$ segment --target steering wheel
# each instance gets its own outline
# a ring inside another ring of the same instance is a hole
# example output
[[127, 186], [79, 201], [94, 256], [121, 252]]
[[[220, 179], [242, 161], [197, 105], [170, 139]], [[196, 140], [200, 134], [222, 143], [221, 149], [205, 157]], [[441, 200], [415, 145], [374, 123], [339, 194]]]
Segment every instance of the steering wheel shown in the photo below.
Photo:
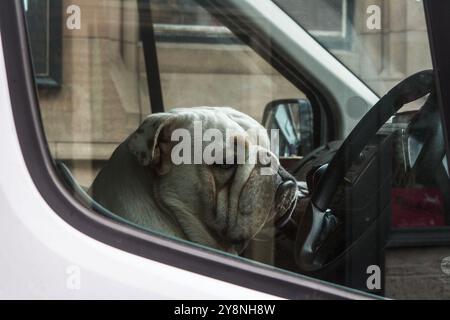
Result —
[[[426, 106], [436, 105], [436, 96], [434, 92], [434, 74], [432, 70], [426, 70], [417, 73], [405, 79], [394, 87], [373, 106], [365, 115], [344, 141], [331, 160], [329, 164], [321, 169], [323, 171], [317, 184], [312, 193], [311, 199], [305, 212], [298, 224], [295, 246], [295, 258], [297, 266], [304, 272], [314, 272], [326, 268], [331, 262], [327, 261], [325, 250], [327, 246], [322, 244], [328, 241], [333, 241], [333, 234], [338, 220], [328, 208], [336, 191], [352, 164], [357, 159], [364, 148], [376, 134], [383, 124], [405, 104], [416, 100], [430, 93]], [[419, 166], [435, 162], [438, 157], [434, 156], [428, 157], [423, 154], [426, 147], [421, 151], [418, 158]], [[351, 244], [344, 251], [349, 250]]]
[[407, 143], [410, 144], [414, 143], [418, 145], [416, 155], [409, 153], [409, 159], [416, 181], [422, 184], [430, 184], [434, 183], [435, 177], [428, 171], [432, 168], [442, 173], [443, 165], [442, 160], [445, 155], [445, 143], [443, 133], [442, 124], [438, 107], [436, 94], [432, 93], [425, 104], [421, 109], [419, 113], [415, 115], [407, 129], [408, 140]]

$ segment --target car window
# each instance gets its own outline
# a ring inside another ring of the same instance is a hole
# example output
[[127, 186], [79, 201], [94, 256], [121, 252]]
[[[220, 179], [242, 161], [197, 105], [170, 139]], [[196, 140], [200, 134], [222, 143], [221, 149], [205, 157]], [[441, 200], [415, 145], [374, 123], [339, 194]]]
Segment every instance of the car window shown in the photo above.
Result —
[[[448, 170], [443, 148], [434, 146], [419, 155], [415, 151], [423, 148], [412, 142], [414, 136], [430, 137], [433, 125], [440, 121], [437, 115], [433, 122], [430, 118], [422, 122], [417, 111], [423, 108], [427, 96], [403, 106], [383, 127], [381, 131], [395, 132], [394, 150], [392, 167], [393, 175], [391, 194], [391, 208], [390, 229], [387, 233], [387, 247], [385, 258], [385, 279], [386, 295], [399, 298], [414, 297], [427, 297], [442, 298], [442, 290], [447, 287], [442, 282], [446, 274], [441, 267], [445, 262], [448, 255], [447, 241], [449, 234], [450, 217], [448, 203]], [[273, 0], [276, 4], [369, 87], [381, 97], [407, 77], [420, 71], [432, 68], [432, 64], [423, 2], [410, 0], [375, 2], [340, 0], [309, 1]], [[435, 161], [436, 167], [429, 163], [425, 166], [417, 165], [418, 158], [435, 153], [440, 153], [439, 159], [443, 162]], [[417, 129], [417, 122], [424, 123], [423, 131]], [[429, 272], [426, 281], [424, 273], [428, 267]], [[423, 172], [417, 173], [419, 166]], [[433, 242], [437, 237], [442, 240]], [[412, 286], [405, 285], [409, 281]]]
[[[140, 15], [152, 9], [153, 29], [156, 45], [165, 111], [182, 108], [215, 107], [220, 108], [218, 123], [230, 121], [242, 129], [265, 129], [261, 124], [269, 103], [285, 99], [307, 102], [306, 95], [194, 1], [151, 1], [152, 7], [138, 7], [138, 0], [98, 2], [82, 1], [72, 6], [60, 1], [24, 1], [41, 115], [49, 150], [63, 179], [78, 200], [99, 213], [117, 221], [126, 222], [131, 226], [194, 242], [235, 254], [247, 241], [241, 234], [233, 235], [233, 243], [229, 243], [209, 230], [218, 226], [207, 225], [196, 216], [186, 222], [181, 218], [174, 218], [173, 213], [184, 208], [168, 208], [167, 217], [157, 217], [156, 211], [160, 211], [160, 191], [141, 184], [141, 192], [147, 192], [153, 203], [147, 205], [134, 200], [135, 207], [125, 208], [119, 199], [129, 196], [136, 198], [135, 190], [124, 188], [124, 193], [111, 189], [113, 197], [105, 200], [105, 185], [123, 185], [119, 180], [111, 184], [103, 178], [110, 169], [120, 175], [129, 160], [139, 165], [139, 159], [129, 145], [130, 136], [147, 130], [142, 124], [159, 120], [159, 115], [149, 116], [152, 112], [149, 78], [146, 67], [147, 58], [141, 34], [142, 28], [148, 28], [148, 21], [140, 22]], [[204, 183], [187, 171], [173, 176], [166, 193], [185, 193], [197, 201], [201, 200], [198, 196], [188, 194], [195, 184]], [[266, 246], [255, 247], [245, 255], [251, 259], [273, 263]], [[226, 186], [234, 170], [224, 164], [217, 164], [216, 173]], [[111, 166], [111, 159], [123, 151], [130, 157], [118, 161], [119, 167]], [[305, 122], [312, 117], [312, 105], [305, 106]], [[304, 138], [301, 142], [313, 147], [311, 138]], [[274, 190], [261, 194], [266, 197], [273, 197]], [[210, 199], [210, 206], [216, 206], [215, 199]], [[199, 194], [204, 198], [211, 198], [210, 194]], [[263, 200], [257, 206], [267, 206]], [[156, 221], [151, 217], [155, 209]], [[171, 189], [172, 185], [183, 190]]]
[[406, 76], [421, 70], [428, 69], [432, 67], [424, 10], [422, 1], [408, 0], [367, 3], [366, 1], [342, 0], [272, 0], [293, 19], [306, 30], [321, 44], [364, 82], [368, 86], [380, 96], [384, 94], [398, 82]]
[[[116, 0], [104, 2], [80, 1], [72, 6], [60, 1], [24, 1], [42, 120], [50, 152], [61, 175], [76, 198], [97, 213], [138, 228], [226, 253], [240, 258], [390, 298], [448, 298], [445, 263], [450, 242], [450, 189], [440, 115], [431, 71], [423, 71], [431, 66], [422, 2], [413, 1], [392, 1], [379, 8], [384, 17], [380, 29], [374, 30], [371, 12], [376, 9], [355, 1], [274, 1], [301, 25], [383, 98], [364, 119], [360, 110], [329, 107], [335, 116], [328, 118], [309, 91], [290, 82], [280, 68], [273, 63], [277, 54], [274, 40], [273, 56], [260, 56], [254, 49], [245, 29], [237, 30], [200, 1], [160, 0], [146, 2]], [[345, 137], [351, 142], [324, 138], [321, 118], [337, 123], [344, 112], [360, 120], [356, 133]], [[419, 18], [420, 25], [394, 21], [397, 14]], [[406, 101], [405, 107], [392, 111], [391, 101]], [[162, 96], [157, 107], [153, 98], [160, 84]], [[408, 89], [389, 91], [400, 83]], [[323, 94], [318, 86], [313, 91], [315, 97]], [[163, 106], [165, 112], [151, 113]], [[230, 12], [226, 19], [236, 18]]]
[[181, 106], [185, 107], [202, 105], [231, 106], [261, 122], [265, 106], [270, 102], [278, 99], [295, 98], [305, 98], [305, 94], [288, 81], [250, 47], [242, 42], [226, 27], [193, 0], [181, 1], [159, 1], [151, 1], [161, 77], [162, 88], [165, 104], [168, 109]]

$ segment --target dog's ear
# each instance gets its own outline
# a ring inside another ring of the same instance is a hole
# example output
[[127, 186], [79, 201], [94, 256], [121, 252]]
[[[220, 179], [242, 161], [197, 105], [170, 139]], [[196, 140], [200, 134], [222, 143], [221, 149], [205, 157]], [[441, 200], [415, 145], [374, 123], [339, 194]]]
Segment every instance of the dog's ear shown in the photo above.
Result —
[[173, 114], [165, 113], [151, 114], [130, 137], [128, 141], [128, 147], [130, 151], [137, 159], [140, 165], [144, 166], [151, 165], [160, 175], [167, 173], [170, 167], [168, 160], [170, 160], [170, 136], [168, 137], [166, 128], [171, 124], [175, 117]]

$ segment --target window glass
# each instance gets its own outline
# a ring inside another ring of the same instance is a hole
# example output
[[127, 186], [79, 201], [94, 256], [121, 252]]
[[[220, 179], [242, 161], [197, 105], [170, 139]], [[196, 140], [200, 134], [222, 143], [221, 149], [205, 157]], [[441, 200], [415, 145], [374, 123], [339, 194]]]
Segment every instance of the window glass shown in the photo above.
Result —
[[29, 33], [30, 43], [34, 59], [34, 64], [37, 80], [37, 84], [48, 87], [56, 87], [60, 84], [61, 78], [61, 57], [62, 35], [61, 37], [62, 28], [60, 28], [62, 16], [61, 2], [57, 1], [30, 1], [24, 1], [25, 13], [29, 27]]
[[345, 0], [321, 0], [317, 1], [311, 0], [286, 0], [277, 2], [289, 11], [289, 12], [296, 21], [301, 22], [302, 26], [310, 32], [318, 37], [327, 35], [341, 37], [345, 36], [346, 30], [346, 24], [349, 8], [349, 1]]
[[[214, 19], [208, 12], [193, 1], [158, 1], [152, 2], [152, 10], [157, 38], [157, 51], [161, 76], [162, 90], [166, 109], [183, 106], [183, 107], [207, 105], [216, 106], [231, 106], [261, 122], [265, 105], [273, 100], [291, 98], [305, 98], [304, 94], [296, 88], [254, 51], [250, 47], [243, 43], [227, 28]], [[168, 23], [163, 30], [161, 22]]]
[[[307, 1], [273, 0], [285, 11], [362, 80], [380, 95], [386, 94], [393, 86], [406, 77], [419, 71], [432, 68], [423, 5], [421, 1], [386, 1], [375, 4], [368, 4], [363, 1]], [[434, 199], [433, 203], [440, 204], [436, 207], [427, 207], [420, 213], [411, 214], [409, 208], [405, 210], [403, 200], [409, 203], [414, 199], [418, 199], [413, 190], [407, 189], [408, 197], [402, 193], [406, 192], [396, 188], [393, 192], [394, 206], [392, 224], [393, 228], [402, 228], [444, 226], [449, 225], [449, 219], [443, 209], [443, 199], [439, 191], [427, 190], [418, 191]], [[337, 50], [317, 33], [317, 23], [325, 28], [333, 21], [344, 21], [351, 33], [351, 42], [346, 50]], [[420, 99], [416, 102], [411, 103], [400, 109], [402, 113], [393, 118], [391, 126], [398, 128], [403, 132], [418, 108], [422, 106], [424, 99]], [[318, 6], [325, 9], [318, 11]], [[418, 204], [412, 205], [417, 208]]]
[[[39, 105], [48, 145], [62, 178], [77, 199], [99, 214], [144, 230], [175, 238], [285, 270], [391, 298], [449, 298], [445, 258], [449, 255], [450, 191], [440, 115], [430, 72], [422, 73], [423, 84], [408, 75], [430, 68], [430, 57], [422, 3], [417, 1], [380, 1], [381, 29], [370, 29], [367, 24], [374, 8], [364, 1], [338, 0], [318, 1], [260, 0], [268, 4], [276, 3], [301, 25], [381, 97], [405, 79], [413, 92], [424, 91], [399, 111], [384, 117], [384, 97], [368, 119], [355, 110], [360, 132], [343, 138], [355, 139], [349, 143], [319, 139], [325, 115], [316, 103], [271, 64], [276, 58], [278, 39], [271, 39], [273, 45], [265, 59], [254, 51], [246, 29], [239, 29], [239, 39], [227, 22], [240, 8], [229, 11], [224, 21], [194, 0], [155, 0], [147, 7], [134, 0], [80, 1], [75, 5], [66, 1], [24, 1], [39, 97]], [[158, 88], [152, 73], [158, 70], [165, 112], [152, 115], [149, 88]], [[329, 109], [337, 124], [345, 112], [341, 102]], [[57, 66], [60, 78], [42, 72], [46, 67]], [[60, 4], [61, 15], [51, 13], [51, 2]], [[154, 31], [155, 52], [151, 52], [151, 37], [140, 37]], [[321, 88], [313, 88], [314, 96], [322, 96]], [[261, 19], [255, 11], [247, 19]], [[42, 46], [43, 41], [61, 46]], [[152, 16], [153, 25], [143, 18]], [[47, 34], [33, 30], [50, 29]], [[58, 81], [42, 81], [43, 76]], [[356, 149], [344, 150], [349, 145]]]
[[[420, 135], [420, 139], [431, 139], [433, 126], [440, 122], [436, 115], [435, 120], [419, 121], [418, 110], [422, 109], [422, 115], [427, 113], [423, 106], [426, 98], [422, 98], [407, 104], [383, 126], [382, 132], [394, 132], [393, 176], [391, 194], [391, 209], [390, 228], [387, 245], [392, 247], [407, 246], [407, 249], [387, 249], [385, 257], [386, 280], [386, 294], [401, 298], [408, 297], [429, 297], [442, 298], [441, 289], [448, 293], [448, 288], [442, 282], [445, 277], [441, 266], [449, 249], [433, 248], [419, 249], [421, 245], [430, 245], [435, 238], [448, 239], [449, 233], [450, 217], [447, 162], [444, 156], [443, 139], [440, 147], [422, 148], [423, 144], [414, 139]], [[381, 97], [405, 78], [421, 70], [431, 69], [432, 65], [423, 2], [411, 0], [391, 1], [344, 1], [272, 0], [340, 61]], [[334, 21], [342, 21], [346, 29], [347, 37], [334, 37], [333, 41], [317, 32], [317, 24], [326, 28]], [[440, 155], [434, 166], [429, 163], [423, 167], [421, 159], [426, 158], [434, 153]], [[424, 127], [420, 130], [418, 123], [422, 123]], [[428, 264], [425, 260], [436, 262]], [[449, 244], [444, 240], [441, 245]], [[425, 151], [419, 156], [419, 150]]]
[[[428, 43], [427, 31], [422, 1], [410, 0], [391, 1], [387, 0], [370, 2], [358, 0], [322, 0], [318, 1], [306, 0], [272, 0], [291, 17], [304, 28], [348, 68], [361, 79], [380, 96], [384, 94], [402, 79], [418, 71], [431, 68], [431, 58]], [[331, 39], [326, 37], [321, 29], [337, 31], [341, 31], [343, 36], [336, 36]]]

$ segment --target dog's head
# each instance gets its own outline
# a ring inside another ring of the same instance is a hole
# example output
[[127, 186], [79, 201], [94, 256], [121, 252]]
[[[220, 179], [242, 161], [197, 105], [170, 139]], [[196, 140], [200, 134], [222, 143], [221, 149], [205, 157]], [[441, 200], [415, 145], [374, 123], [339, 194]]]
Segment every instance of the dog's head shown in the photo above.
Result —
[[253, 237], [264, 227], [288, 213], [295, 204], [296, 185], [295, 180], [280, 167], [278, 159], [270, 150], [270, 141], [267, 132], [258, 122], [246, 115], [231, 108], [220, 108], [200, 107], [185, 109], [174, 109], [169, 112], [150, 115], [128, 140], [128, 146], [141, 166], [147, 166], [153, 173], [153, 182], [155, 196], [162, 207], [177, 220], [189, 240], [231, 252], [240, 252]]

